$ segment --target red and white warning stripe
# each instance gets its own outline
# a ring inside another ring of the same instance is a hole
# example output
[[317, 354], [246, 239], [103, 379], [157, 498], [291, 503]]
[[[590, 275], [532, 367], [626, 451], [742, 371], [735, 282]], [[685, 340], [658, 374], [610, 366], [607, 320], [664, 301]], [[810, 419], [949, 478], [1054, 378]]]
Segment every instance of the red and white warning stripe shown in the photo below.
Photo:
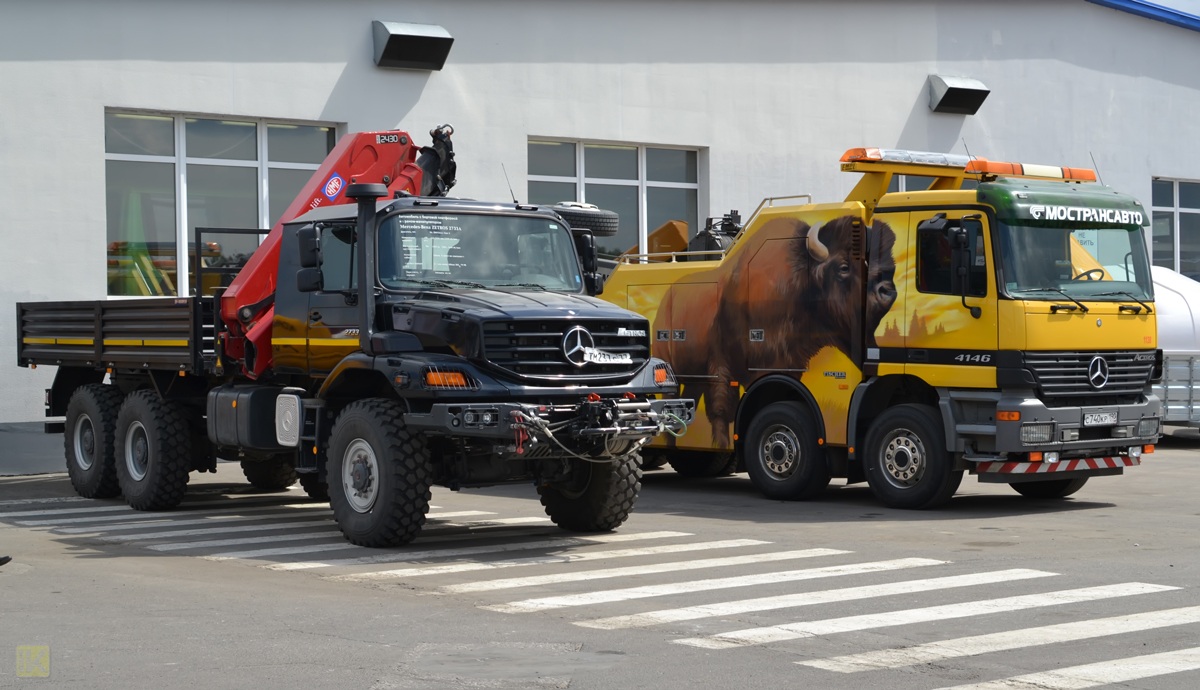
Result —
[[976, 465], [976, 473], [1021, 474], [1047, 473], [1105, 469], [1134, 466], [1140, 465], [1140, 459], [1126, 456], [1113, 456], [1109, 457], [1085, 458], [1066, 460], [1055, 462], [981, 462]]

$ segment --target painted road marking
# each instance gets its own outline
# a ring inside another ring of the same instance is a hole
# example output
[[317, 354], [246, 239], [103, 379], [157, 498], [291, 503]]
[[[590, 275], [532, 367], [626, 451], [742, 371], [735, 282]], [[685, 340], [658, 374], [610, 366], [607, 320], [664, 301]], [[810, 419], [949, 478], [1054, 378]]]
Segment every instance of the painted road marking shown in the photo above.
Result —
[[1046, 672], [1023, 675], [984, 683], [956, 686], [945, 690], [1076, 690], [1127, 682], [1142, 679], [1200, 669], [1200, 646], [1192, 648], [1064, 668]]
[[1175, 587], [1134, 582], [1045, 593], [1001, 598], [825, 620], [794, 623], [735, 631], [709, 637], [679, 639], [672, 642], [707, 649], [724, 649], [765, 644], [815, 636], [952, 619], [1060, 605], [1174, 590], [1180, 589]]
[[645, 627], [666, 623], [823, 604], [979, 585], [1001, 583], [1052, 576], [1057, 573], [1023, 569], [1006, 570], [864, 586], [759, 598], [648, 612], [640, 614], [612, 617], [574, 623], [579, 626], [602, 629], [615, 629]]

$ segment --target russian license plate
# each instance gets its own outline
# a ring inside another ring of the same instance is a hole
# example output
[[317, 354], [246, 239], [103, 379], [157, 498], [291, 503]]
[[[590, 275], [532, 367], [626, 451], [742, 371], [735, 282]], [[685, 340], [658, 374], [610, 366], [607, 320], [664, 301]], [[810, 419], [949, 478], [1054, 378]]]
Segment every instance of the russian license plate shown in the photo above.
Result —
[[1085, 413], [1083, 417], [1083, 426], [1094, 426], [1115, 425], [1117, 422], [1117, 412], [1099, 412], [1097, 413]]

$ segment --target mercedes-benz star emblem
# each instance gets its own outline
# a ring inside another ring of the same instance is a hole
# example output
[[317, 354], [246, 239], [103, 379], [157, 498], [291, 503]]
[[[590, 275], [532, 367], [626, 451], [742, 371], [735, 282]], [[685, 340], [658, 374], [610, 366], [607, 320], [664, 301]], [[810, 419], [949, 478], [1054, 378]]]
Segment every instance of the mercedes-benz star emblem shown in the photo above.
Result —
[[1108, 381], [1109, 375], [1109, 366], [1106, 360], [1100, 356], [1095, 356], [1090, 362], [1088, 366], [1088, 383], [1095, 389], [1100, 389], [1104, 387]]
[[581, 326], [576, 326], [566, 332], [562, 340], [562, 349], [567, 360], [576, 366], [584, 366], [587, 361], [586, 355], [587, 351], [594, 348], [594, 339], [588, 330]]

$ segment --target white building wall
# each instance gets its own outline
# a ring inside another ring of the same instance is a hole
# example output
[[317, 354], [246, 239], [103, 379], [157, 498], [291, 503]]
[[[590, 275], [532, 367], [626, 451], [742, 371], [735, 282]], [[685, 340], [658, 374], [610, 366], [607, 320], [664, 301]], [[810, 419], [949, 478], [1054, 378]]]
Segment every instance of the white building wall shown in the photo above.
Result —
[[[525, 195], [526, 141], [533, 135], [701, 148], [701, 218], [736, 208], [747, 214], [764, 197], [809, 192], [818, 200], [840, 200], [855, 180], [836, 171], [843, 150], [861, 145], [966, 152], [995, 159], [1091, 167], [1093, 158], [1105, 183], [1149, 201], [1152, 176], [1200, 179], [1200, 142], [1193, 123], [1200, 107], [1200, 35], [1079, 0], [986, 2], [969, 1], [576, 0], [442, 0], [438, 2], [212, 0], [184, 3], [138, 0], [28, 2], [0, 0], [0, 196], [7, 262], [0, 274], [0, 358], [5, 370], [0, 422], [36, 421], [53, 372], [16, 367], [14, 302], [105, 297], [104, 109], [119, 108], [339, 123], [348, 131], [402, 127], [421, 140], [430, 126], [454, 123], [461, 197], [507, 199], [506, 170], [518, 197]], [[456, 39], [444, 70], [432, 73], [377, 68], [373, 63], [370, 22], [376, 20], [441, 25]], [[932, 73], [973, 77], [992, 90], [977, 116], [944, 115], [929, 111], [926, 78]]]

